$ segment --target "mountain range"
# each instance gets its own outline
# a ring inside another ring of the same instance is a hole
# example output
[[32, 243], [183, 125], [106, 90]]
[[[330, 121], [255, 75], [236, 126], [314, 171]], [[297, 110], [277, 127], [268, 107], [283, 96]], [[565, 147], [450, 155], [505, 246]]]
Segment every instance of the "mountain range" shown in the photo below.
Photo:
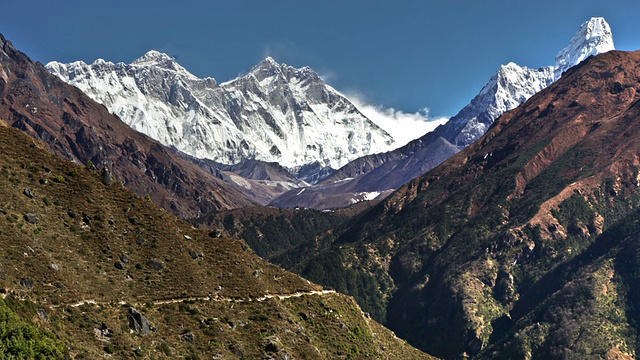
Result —
[[[0, 312], [4, 329], [12, 329], [0, 345], [9, 354], [37, 353], [44, 357], [253, 358], [428, 358], [373, 320], [383, 323], [415, 347], [442, 358], [631, 359], [638, 357], [640, 330], [640, 270], [640, 190], [640, 52], [615, 52], [610, 28], [602, 18], [593, 18], [582, 26], [567, 48], [559, 53], [554, 67], [533, 70], [505, 64], [472, 102], [445, 125], [398, 150], [357, 158], [336, 172], [314, 161], [296, 170], [312, 169], [314, 186], [308, 186], [282, 165], [247, 158], [234, 165], [195, 157], [136, 132], [102, 106], [25, 56], [0, 36], [0, 218], [0, 245], [4, 250], [0, 265]], [[377, 199], [336, 212], [251, 207], [258, 195], [264, 201], [278, 193], [257, 194], [284, 184], [298, 187], [281, 196], [309, 197], [316, 205]], [[172, 59], [152, 52], [146, 61], [121, 67], [161, 67], [174, 79], [186, 72]], [[366, 187], [383, 177], [399, 190]], [[189, 218], [200, 216], [188, 224], [164, 210]], [[350, 196], [329, 192], [334, 186]], [[177, 105], [185, 92], [174, 92]], [[246, 238], [247, 242], [229, 239], [227, 235]], [[313, 187], [330, 189], [312, 195]]]
[[277, 206], [325, 209], [348, 206], [364, 194], [383, 194], [380, 199], [414, 178], [433, 168], [463, 148], [480, 138], [501, 114], [516, 107], [560, 78], [563, 72], [590, 56], [609, 51], [614, 49], [612, 30], [604, 18], [593, 18], [582, 25], [567, 47], [558, 53], [555, 66], [550, 66], [538, 69], [532, 69], [512, 63], [501, 66], [473, 100], [445, 124], [402, 147], [386, 153], [366, 156], [349, 163], [319, 184], [308, 188], [302, 193], [297, 190], [292, 190], [273, 200], [272, 204]]
[[53, 62], [46, 65], [48, 69], [66, 82], [81, 89], [95, 100], [103, 104], [133, 128], [148, 135], [193, 157], [211, 160], [222, 164], [233, 165], [248, 160], [279, 163], [298, 178], [310, 182], [317, 182], [329, 171], [336, 169], [359, 157], [391, 149], [394, 144], [393, 138], [366, 117], [345, 97], [327, 84], [309, 67], [297, 69], [267, 58], [238, 78], [219, 84], [212, 78], [200, 79], [191, 74], [166, 54], [150, 51], [130, 64], [107, 62], [100, 59], [89, 65], [80, 61], [68, 64]]
[[[392, 147], [393, 139], [369, 120], [345, 97], [323, 82], [313, 70], [307, 67], [296, 69], [268, 58], [238, 78], [219, 85], [212, 78], [198, 79], [167, 55], [153, 50], [131, 64], [105, 62], [102, 58], [89, 65], [80, 61], [68, 64], [53, 62], [46, 65], [48, 69], [66, 82], [78, 87], [119, 116], [134, 128], [193, 157], [224, 164], [236, 164], [251, 160], [277, 163], [286, 168], [295, 178], [305, 181], [279, 182], [281, 187], [274, 189], [262, 184], [251, 190], [244, 180], [233, 176], [223, 177], [230, 183], [249, 190], [248, 196], [258, 203], [284, 207], [330, 209], [376, 198], [381, 199], [405, 183], [431, 169], [480, 137], [500, 114], [514, 108], [558, 79], [564, 71], [590, 56], [614, 49], [612, 31], [604, 18], [593, 18], [582, 25], [567, 47], [558, 53], [555, 65], [533, 70], [513, 63], [502, 66], [471, 102], [445, 124], [434, 131], [396, 150], [384, 153]], [[209, 170], [215, 173], [220, 166], [210, 166]], [[255, 199], [257, 193], [267, 194]]]

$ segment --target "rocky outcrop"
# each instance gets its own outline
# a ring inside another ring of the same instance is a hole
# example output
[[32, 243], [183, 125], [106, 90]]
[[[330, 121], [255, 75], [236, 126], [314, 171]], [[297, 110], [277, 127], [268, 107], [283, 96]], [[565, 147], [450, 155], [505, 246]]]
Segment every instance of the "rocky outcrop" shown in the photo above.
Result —
[[151, 325], [148, 319], [133, 307], [129, 307], [129, 312], [130, 328], [136, 332], [137, 332], [144, 336], [151, 334]]

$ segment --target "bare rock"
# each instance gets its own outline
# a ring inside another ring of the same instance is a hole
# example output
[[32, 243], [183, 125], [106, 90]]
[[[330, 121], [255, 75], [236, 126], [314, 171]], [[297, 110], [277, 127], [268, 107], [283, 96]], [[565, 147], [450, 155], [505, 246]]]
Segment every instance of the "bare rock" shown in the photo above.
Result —
[[23, 192], [24, 195], [32, 199], [36, 196], [30, 188], [25, 188]]
[[20, 280], [21, 287], [22, 286], [28, 290], [32, 290], [34, 287], [34, 281], [30, 278], [24, 278]]
[[40, 220], [35, 214], [31, 213], [28, 213], [24, 215], [24, 219], [28, 222], [32, 224], [39, 224]]
[[139, 333], [144, 336], [149, 335], [151, 327], [148, 319], [134, 308], [130, 306], [129, 311], [129, 319], [130, 327], [135, 331]]
[[103, 169], [102, 174], [102, 183], [107, 186], [110, 186], [114, 181], [113, 175], [111, 174], [109, 170], [105, 169]]
[[181, 336], [183, 340], [193, 344], [194, 342], [195, 344], [195, 335], [191, 332], [189, 332]]

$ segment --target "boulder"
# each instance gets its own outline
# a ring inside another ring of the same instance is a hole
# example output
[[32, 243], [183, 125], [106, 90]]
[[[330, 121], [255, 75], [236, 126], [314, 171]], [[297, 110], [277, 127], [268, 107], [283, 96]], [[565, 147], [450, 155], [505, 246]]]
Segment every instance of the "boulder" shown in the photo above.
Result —
[[126, 264], [130, 263], [130, 258], [124, 253], [123, 252], [120, 256], [120, 259], [122, 263]]
[[34, 287], [34, 281], [30, 278], [24, 278], [20, 280], [21, 287], [22, 286], [28, 290], [32, 290]]
[[30, 188], [25, 188], [23, 192], [25, 196], [26, 196], [32, 199], [36, 196]]
[[195, 335], [191, 332], [189, 332], [181, 336], [183, 340], [193, 344], [194, 342], [195, 344]]
[[135, 331], [139, 333], [144, 336], [149, 335], [151, 327], [148, 319], [134, 308], [130, 306], [129, 311], [129, 317], [130, 327]]
[[110, 186], [114, 181], [114, 179], [111, 173], [107, 169], [103, 169], [102, 174], [102, 183], [107, 186]]
[[28, 213], [24, 215], [24, 219], [29, 223], [34, 224], [39, 224], [40, 220], [35, 214], [31, 213]]

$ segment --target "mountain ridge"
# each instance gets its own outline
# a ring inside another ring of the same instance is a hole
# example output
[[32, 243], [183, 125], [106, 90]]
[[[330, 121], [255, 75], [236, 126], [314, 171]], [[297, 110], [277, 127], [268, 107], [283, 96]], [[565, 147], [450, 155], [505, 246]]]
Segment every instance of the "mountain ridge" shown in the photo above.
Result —
[[[219, 84], [213, 78], [199, 79], [189, 73], [166, 54], [152, 51], [130, 64], [97, 61], [90, 65], [80, 62], [65, 64], [54, 62], [47, 64], [49, 70], [65, 81], [79, 87], [96, 100], [104, 104], [134, 128], [147, 134], [194, 157], [210, 159], [230, 166], [246, 159], [279, 163], [299, 178], [308, 182], [316, 182], [325, 169], [335, 169], [360, 156], [389, 149], [394, 142], [391, 136], [368, 119], [341, 94], [327, 84], [309, 67], [297, 69], [285, 64], [279, 64], [272, 58], [266, 58], [238, 78]], [[303, 168], [307, 170], [312, 169], [311, 173], [300, 173]]]

